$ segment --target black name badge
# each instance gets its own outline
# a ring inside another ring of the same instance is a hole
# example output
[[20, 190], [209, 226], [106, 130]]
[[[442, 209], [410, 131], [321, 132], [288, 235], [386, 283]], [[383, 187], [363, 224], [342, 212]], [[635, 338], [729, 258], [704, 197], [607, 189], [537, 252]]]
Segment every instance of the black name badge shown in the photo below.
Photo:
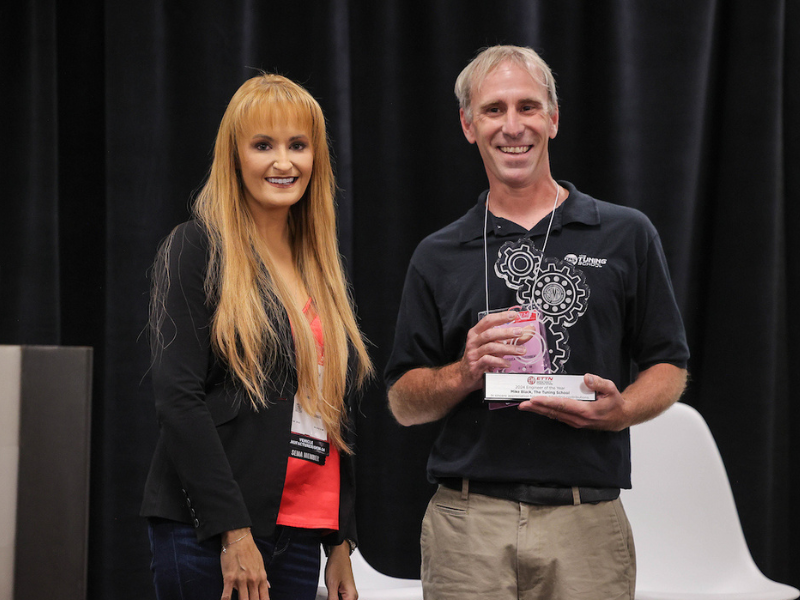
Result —
[[329, 443], [326, 441], [319, 440], [300, 434], [292, 432], [290, 439], [290, 456], [311, 462], [321, 465], [325, 464], [326, 458], [329, 454]]

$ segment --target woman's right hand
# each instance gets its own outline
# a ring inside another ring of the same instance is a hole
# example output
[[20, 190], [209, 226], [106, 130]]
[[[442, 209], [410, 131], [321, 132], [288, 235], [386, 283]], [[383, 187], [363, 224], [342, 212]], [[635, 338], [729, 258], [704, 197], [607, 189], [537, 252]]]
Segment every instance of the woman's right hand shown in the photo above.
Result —
[[231, 600], [233, 589], [237, 590], [239, 600], [269, 600], [269, 585], [262, 555], [258, 549], [248, 528], [227, 531], [222, 534], [222, 546], [225, 550], [221, 554], [220, 559], [224, 585], [221, 600]]

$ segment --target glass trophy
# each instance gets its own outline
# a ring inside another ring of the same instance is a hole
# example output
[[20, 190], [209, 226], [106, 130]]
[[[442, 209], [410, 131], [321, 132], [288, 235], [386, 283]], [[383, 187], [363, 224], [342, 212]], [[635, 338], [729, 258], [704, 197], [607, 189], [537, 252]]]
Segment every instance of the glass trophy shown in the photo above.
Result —
[[[509, 345], [526, 347], [525, 355], [510, 354], [503, 357], [509, 364], [508, 368], [493, 370], [484, 374], [484, 397], [491, 410], [516, 405], [535, 396], [550, 396], [570, 398], [581, 400], [595, 400], [595, 393], [584, 384], [582, 375], [567, 375], [553, 373], [549, 356], [545, 325], [541, 320], [535, 306], [531, 305], [491, 311], [500, 312], [510, 310], [517, 312], [517, 317], [514, 321], [496, 326], [512, 330], [517, 336], [506, 341]], [[478, 318], [481, 319], [489, 313], [481, 311]]]

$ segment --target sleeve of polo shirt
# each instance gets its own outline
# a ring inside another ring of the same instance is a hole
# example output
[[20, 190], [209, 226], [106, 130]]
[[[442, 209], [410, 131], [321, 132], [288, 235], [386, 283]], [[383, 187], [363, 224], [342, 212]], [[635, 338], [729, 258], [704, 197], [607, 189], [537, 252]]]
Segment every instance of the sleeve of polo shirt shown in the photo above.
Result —
[[385, 372], [385, 379], [387, 388], [391, 387], [405, 372], [418, 367], [435, 367], [442, 366], [448, 362], [443, 355], [442, 324], [433, 291], [415, 264], [413, 257], [406, 276], [398, 314], [393, 348]]
[[629, 325], [632, 331], [632, 357], [640, 371], [660, 363], [669, 363], [681, 368], [686, 368], [689, 356], [684, 327], [674, 294], [668, 267], [659, 236], [650, 223], [650, 237], [645, 257], [639, 266], [637, 281], [637, 290], [634, 303], [633, 320]]

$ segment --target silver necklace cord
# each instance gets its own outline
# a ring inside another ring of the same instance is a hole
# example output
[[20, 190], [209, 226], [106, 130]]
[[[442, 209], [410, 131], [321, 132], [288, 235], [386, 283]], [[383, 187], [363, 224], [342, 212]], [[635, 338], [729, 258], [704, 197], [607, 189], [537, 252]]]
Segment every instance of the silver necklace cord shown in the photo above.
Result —
[[484, 263], [485, 285], [485, 296], [486, 314], [489, 315], [489, 301], [488, 278], [488, 261], [487, 238], [487, 234], [488, 212], [490, 192], [489, 190], [486, 197], [485, 208], [483, 235]]
[[555, 182], [556, 188], [556, 195], [551, 213], [551, 215], [548, 226], [540, 257], [534, 274], [533, 289], [535, 290], [540, 272], [541, 262], [542, 262], [549, 238], [555, 213], [560, 195], [560, 189], [557, 182]]
[[[483, 237], [485, 288], [485, 298], [486, 314], [489, 314], [489, 297], [488, 274], [488, 251], [487, 238], [488, 216], [490, 191], [488, 191], [485, 206]], [[533, 286], [534, 290], [538, 279], [541, 265], [547, 245], [560, 195], [560, 188], [555, 181], [556, 190], [556, 194], [550, 218], [540, 256], [535, 269]]]

